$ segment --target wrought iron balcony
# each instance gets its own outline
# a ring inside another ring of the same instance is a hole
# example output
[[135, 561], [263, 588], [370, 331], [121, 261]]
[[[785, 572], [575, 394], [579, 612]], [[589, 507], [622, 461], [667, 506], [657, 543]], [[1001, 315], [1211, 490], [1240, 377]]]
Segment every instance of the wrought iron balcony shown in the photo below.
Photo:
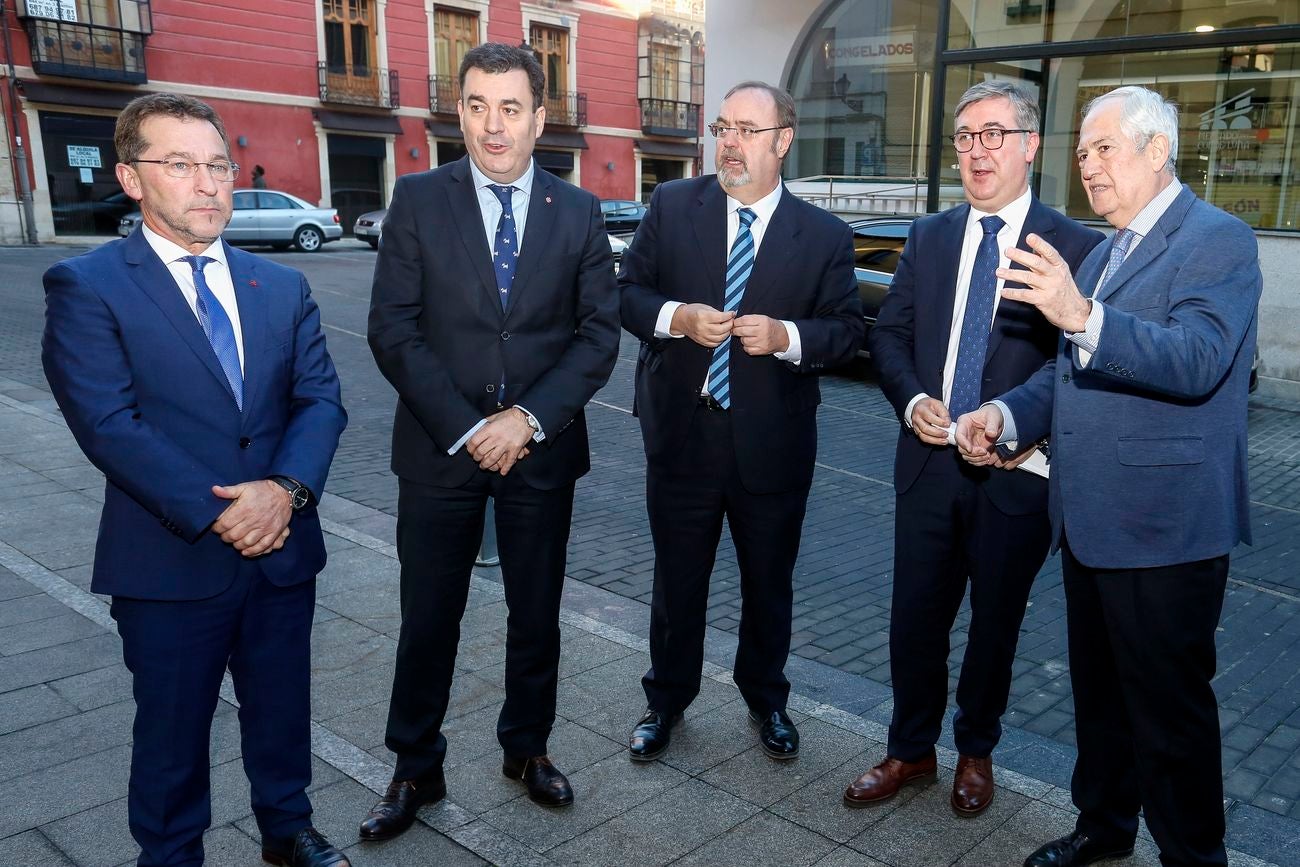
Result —
[[553, 95], [548, 93], [545, 98], [546, 122], [547, 126], [580, 127], [587, 125], [587, 94], [582, 92], [561, 92]]
[[116, 82], [143, 83], [148, 80], [145, 65], [145, 40], [148, 33], [127, 31], [120, 28], [38, 17], [25, 17], [33, 70], [38, 73]]
[[693, 138], [699, 136], [701, 104], [682, 102], [653, 98], [641, 98], [641, 127], [644, 134]]
[[453, 75], [433, 75], [428, 77], [429, 91], [429, 109], [430, 113], [455, 116], [457, 112], [457, 104], [460, 94], [458, 77]]
[[322, 103], [353, 105], [393, 109], [399, 107], [399, 77], [396, 71], [358, 66], [332, 66], [321, 60], [318, 64], [319, 98]]

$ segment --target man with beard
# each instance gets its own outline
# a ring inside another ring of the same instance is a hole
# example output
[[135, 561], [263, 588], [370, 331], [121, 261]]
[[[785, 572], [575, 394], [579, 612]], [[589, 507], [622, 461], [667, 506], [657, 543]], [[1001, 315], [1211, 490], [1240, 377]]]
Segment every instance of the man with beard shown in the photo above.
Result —
[[842, 220], [791, 195], [780, 182], [781, 165], [795, 135], [794, 100], [784, 90], [749, 80], [728, 91], [714, 124], [716, 175], [661, 184], [624, 260], [621, 275], [623, 326], [642, 341], [636, 375], [635, 413], [640, 417], [647, 458], [647, 504], [656, 557], [650, 636], [651, 668], [642, 680], [648, 706], [629, 738], [632, 760], [651, 761], [668, 749], [672, 730], [700, 689], [708, 589], [724, 518], [734, 539], [741, 579], [742, 612], [734, 675], [765, 753], [777, 760], [798, 755], [799, 735], [785, 709], [790, 686], [783, 673], [791, 632], [792, 578], [816, 453], [817, 373], [851, 359], [862, 340], [863, 325], [853, 266], [852, 232]]

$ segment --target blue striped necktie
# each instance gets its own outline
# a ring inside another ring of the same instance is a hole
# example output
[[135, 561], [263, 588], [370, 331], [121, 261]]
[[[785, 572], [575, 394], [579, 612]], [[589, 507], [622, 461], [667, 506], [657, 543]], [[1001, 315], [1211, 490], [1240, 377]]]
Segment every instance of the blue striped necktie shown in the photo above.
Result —
[[[755, 245], [750, 227], [756, 216], [751, 209], [743, 208], [738, 210], [740, 225], [727, 262], [723, 311], [736, 311], [741, 302], [747, 282], [752, 271], [755, 255]], [[729, 336], [724, 342], [714, 348], [708, 374], [708, 393], [724, 408], [730, 409], [729, 359], [732, 340]]]
[[1107, 265], [1102, 277], [1097, 286], [1094, 296], [1103, 289], [1122, 265], [1135, 234], [1133, 230], [1127, 228], [1117, 231], [1113, 237]]
[[488, 185], [497, 196], [502, 206], [502, 213], [499, 219], [494, 241], [493, 257], [494, 269], [502, 307], [506, 308], [517, 266], [518, 248], [516, 232], [513, 219], [512, 202], [514, 186], [492, 184]]
[[200, 323], [210, 343], [230, 386], [237, 405], [242, 413], [243, 385], [242, 374], [233, 326], [228, 314], [208, 285], [203, 270], [206, 265], [217, 260], [202, 256], [182, 257], [192, 268], [196, 293], [196, 307]]
[[1000, 262], [997, 234], [1006, 224], [999, 216], [982, 217], [980, 221], [984, 234], [977, 251], [970, 278], [949, 404], [949, 415], [953, 420], [980, 407], [982, 377], [993, 313], [997, 281], [996, 270]]

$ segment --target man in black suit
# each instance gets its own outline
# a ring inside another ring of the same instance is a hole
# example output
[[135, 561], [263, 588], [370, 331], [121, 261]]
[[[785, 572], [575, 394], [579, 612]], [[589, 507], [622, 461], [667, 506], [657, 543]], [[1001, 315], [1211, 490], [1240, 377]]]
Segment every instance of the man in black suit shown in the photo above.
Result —
[[650, 761], [668, 748], [672, 729], [700, 689], [708, 585], [725, 516], [736, 546], [743, 600], [734, 676], [767, 755], [780, 760], [798, 754], [798, 732], [786, 712], [789, 684], [783, 673], [791, 632], [792, 579], [815, 458], [819, 371], [850, 359], [861, 342], [863, 327], [854, 271], [851, 230], [841, 220], [792, 196], [780, 182], [781, 163], [793, 140], [796, 121], [793, 99], [784, 91], [760, 82], [743, 82], [729, 91], [710, 130], [717, 139], [716, 175], [661, 184], [624, 260], [621, 275], [623, 325], [642, 342], [636, 377], [636, 402], [647, 454], [647, 504], [656, 557], [650, 637], [651, 669], [642, 680], [649, 706], [631, 734], [631, 758]]
[[846, 805], [860, 806], [891, 798], [906, 782], [933, 777], [936, 767], [935, 747], [947, 701], [949, 634], [969, 581], [971, 588], [971, 624], [957, 691], [954, 737], [959, 756], [950, 803], [959, 816], [982, 813], [994, 796], [991, 753], [999, 739], [1010, 686], [1012, 662], [1033, 578], [1044, 563], [1048, 548], [1046, 444], [1031, 444], [1002, 468], [969, 466], [951, 446], [950, 427], [959, 415], [1025, 381], [1053, 355], [1059, 332], [1032, 306], [1004, 299], [994, 270], [1007, 261], [1005, 248], [1024, 244], [1030, 232], [1048, 238], [1074, 266], [1104, 237], [1042, 205], [1029, 190], [1029, 172], [1040, 142], [1037, 104], [1030, 94], [1010, 82], [987, 82], [970, 87], [957, 104], [954, 143], [968, 205], [918, 220], [912, 228], [890, 290], [868, 339], [884, 391], [901, 419], [895, 466], [895, 552], [890, 651], [894, 703], [886, 759], [860, 776], [844, 793]]
[[363, 840], [383, 840], [406, 831], [420, 806], [445, 796], [442, 766], [447, 743], [440, 731], [447, 707], [459, 632], [488, 498], [493, 498], [508, 618], [505, 690], [496, 733], [504, 751], [503, 773], [524, 783], [532, 800], [546, 806], [568, 805], [574, 796], [567, 780], [545, 755], [555, 713], [560, 637], [558, 620], [575, 481], [590, 469], [584, 407], [612, 372], [618, 345], [618, 299], [610, 249], [596, 198], [536, 167], [531, 152], [545, 120], [543, 71], [531, 51], [489, 42], [468, 52], [459, 70], [462, 98], [458, 105], [468, 156], [445, 167], [399, 179], [388, 214], [373, 283], [368, 339], [380, 369], [398, 391], [391, 466], [399, 478], [398, 546], [403, 616], [386, 737], [398, 760], [390, 787], [360, 827]]

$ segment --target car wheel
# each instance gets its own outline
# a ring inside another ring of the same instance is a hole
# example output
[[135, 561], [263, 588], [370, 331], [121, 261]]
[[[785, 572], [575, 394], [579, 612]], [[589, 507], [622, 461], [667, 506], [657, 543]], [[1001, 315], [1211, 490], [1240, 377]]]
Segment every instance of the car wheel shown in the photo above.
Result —
[[314, 226], [303, 226], [295, 232], [294, 243], [302, 252], [315, 252], [320, 250], [324, 241], [322, 231]]
[[367, 238], [366, 241], [371, 247], [373, 249], [377, 250], [379, 246], [379, 239], [375, 238]]

